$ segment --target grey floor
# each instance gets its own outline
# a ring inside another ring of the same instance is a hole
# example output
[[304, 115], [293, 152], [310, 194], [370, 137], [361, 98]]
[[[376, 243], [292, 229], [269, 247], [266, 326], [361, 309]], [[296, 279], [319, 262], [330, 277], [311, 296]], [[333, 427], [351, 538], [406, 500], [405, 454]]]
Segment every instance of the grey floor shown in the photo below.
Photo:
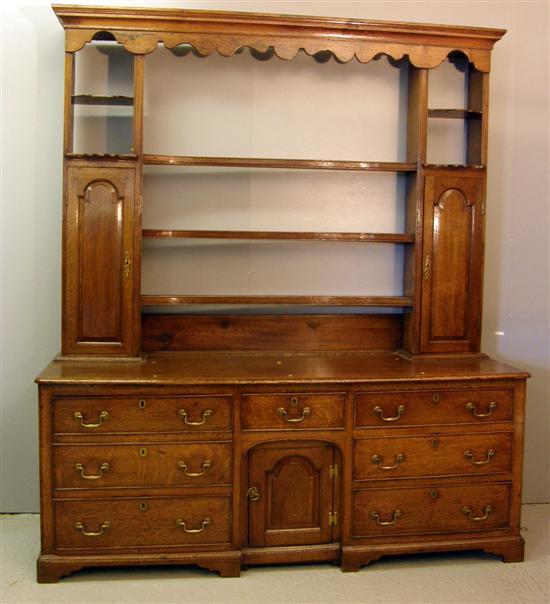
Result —
[[384, 559], [356, 573], [343, 573], [336, 567], [326, 564], [250, 568], [236, 579], [221, 579], [214, 573], [197, 569], [176, 567], [117, 569], [88, 569], [64, 578], [57, 584], [40, 585], [35, 582], [35, 560], [39, 550], [39, 517], [35, 515], [0, 515], [2, 544], [0, 601], [4, 604], [37, 602], [82, 604], [225, 603], [309, 603], [313, 604], [330, 603], [484, 603], [525, 603], [548, 604], [550, 600], [550, 505], [524, 505], [522, 515], [523, 533], [527, 543], [525, 563], [505, 564], [496, 557], [480, 553], [424, 555]]

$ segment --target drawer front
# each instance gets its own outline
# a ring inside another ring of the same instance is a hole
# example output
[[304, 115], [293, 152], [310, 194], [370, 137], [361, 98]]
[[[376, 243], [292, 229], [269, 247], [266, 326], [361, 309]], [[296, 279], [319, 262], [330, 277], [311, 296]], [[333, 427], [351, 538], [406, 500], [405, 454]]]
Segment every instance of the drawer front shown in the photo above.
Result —
[[458, 435], [437, 435], [356, 439], [354, 443], [353, 476], [355, 480], [370, 480], [437, 475], [485, 474], [511, 471], [512, 461], [512, 433], [478, 433]]
[[376, 428], [387, 426], [430, 425], [434, 424], [467, 423], [481, 424], [496, 421], [511, 421], [513, 417], [513, 390], [501, 389], [471, 389], [473, 390], [425, 391], [400, 391], [385, 393], [358, 393], [355, 398], [354, 413], [354, 424], [356, 428]]
[[353, 497], [353, 510], [352, 537], [386, 536], [409, 534], [467, 532], [506, 528], [509, 524], [510, 484], [485, 484], [473, 486], [457, 486], [367, 490], [355, 491]]
[[325, 429], [344, 428], [344, 418], [345, 393], [287, 393], [283, 394], [242, 394], [242, 424], [244, 430]]
[[56, 539], [56, 549], [80, 549], [125, 548], [155, 546], [193, 546], [215, 544], [226, 544], [230, 542], [230, 497], [202, 497], [81, 500], [57, 501], [55, 505]]
[[231, 430], [231, 396], [202, 396], [192, 395], [190, 396], [164, 397], [59, 397], [54, 400], [54, 433], [78, 433], [82, 434], [105, 433], [138, 433], [222, 431]]
[[213, 484], [220, 485], [231, 483], [232, 444], [210, 443], [201, 442], [192, 444], [176, 444], [170, 443], [139, 445], [54, 445], [55, 465], [55, 483], [57, 488], [76, 488], [89, 489], [140, 486], [152, 487], [159, 486], [189, 486]]

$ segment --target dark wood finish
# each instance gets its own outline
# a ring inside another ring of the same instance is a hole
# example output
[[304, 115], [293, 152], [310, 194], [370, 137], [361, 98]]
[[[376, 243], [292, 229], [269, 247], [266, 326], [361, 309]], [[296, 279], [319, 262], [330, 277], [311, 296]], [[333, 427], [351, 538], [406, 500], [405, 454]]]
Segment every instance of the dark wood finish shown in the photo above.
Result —
[[448, 352], [478, 352], [481, 329], [481, 297], [483, 254], [483, 233], [484, 175], [460, 174], [434, 170], [426, 172], [424, 212], [422, 314], [421, 321], [421, 352], [427, 353]]
[[243, 304], [262, 305], [260, 304], [327, 306], [367, 306], [390, 307], [407, 307], [413, 305], [413, 299], [403, 296], [333, 296], [277, 295], [244, 295], [238, 296], [222, 295], [141, 295], [141, 306], [184, 305], [211, 304], [239, 305]]
[[[521, 561], [520, 504], [526, 374], [490, 359], [479, 353], [490, 52], [504, 31], [481, 28], [207, 11], [63, 6], [53, 7], [65, 30], [63, 296], [63, 354], [39, 376], [41, 524], [41, 552], [37, 566], [38, 580], [46, 583], [86, 566], [193, 564], [237, 577], [242, 564], [259, 564], [341, 560], [342, 570], [351, 571], [384, 555], [479, 549]], [[229, 56], [243, 48], [289, 60], [302, 50], [309, 55], [332, 53], [337, 60], [368, 62], [382, 54], [407, 62], [407, 121], [406, 162], [383, 162], [305, 159], [144, 155], [144, 57], [161, 43], [168, 49], [187, 43], [199, 54]], [[255, 169], [384, 171], [406, 184], [404, 233], [188, 230], [145, 230], [141, 226], [144, 164]], [[403, 296], [140, 295], [142, 236], [361, 242], [404, 244]], [[114, 39], [134, 55], [134, 97], [75, 95], [74, 53], [95, 39]], [[133, 144], [129, 154], [75, 154], [73, 147], [73, 104], [133, 104]], [[265, 315], [260, 316], [156, 314], [139, 315], [144, 306], [174, 306], [182, 304], [385, 306], [404, 309], [399, 314]], [[467, 57], [468, 103], [464, 109], [427, 108], [429, 70], [457, 52]], [[430, 166], [425, 163], [428, 119], [462, 119], [466, 125], [466, 166]]]
[[121, 106], [133, 106], [135, 98], [121, 95], [109, 96], [104, 96], [81, 94], [79, 95], [72, 95], [72, 104], [87, 105]]
[[414, 172], [417, 164], [402, 162], [350, 161], [342, 160], [328, 160], [304, 159], [221, 157], [198, 157], [186, 156], [152, 155], [147, 154], [143, 157], [145, 165], [170, 165], [193, 166], [230, 167], [265, 168], [277, 169], [322, 170], [380, 171], [389, 172]]
[[358, 393], [355, 398], [355, 427], [367, 427], [450, 424], [465, 423], [483, 424], [498, 421], [504, 422], [512, 420], [514, 412], [513, 404], [514, 394], [512, 390], [496, 389], [481, 389], [447, 390], [441, 391], [436, 388], [432, 391], [399, 391], [387, 393]]
[[[231, 397], [210, 395], [170, 396], [149, 396], [145, 393], [141, 396], [127, 397], [112, 396], [96, 397], [60, 397], [55, 399], [53, 417], [55, 434], [83, 434], [164, 433], [184, 432], [189, 433], [199, 433], [215, 431], [231, 431]], [[82, 414], [82, 419], [75, 417], [75, 413]], [[186, 411], [185, 417], [179, 411]], [[101, 421], [101, 414], [107, 417]]]
[[354, 480], [381, 480], [411, 477], [506, 473], [510, 473], [512, 469], [512, 432], [502, 432], [501, 433], [448, 435], [432, 434], [421, 436], [369, 438], [355, 440], [353, 461], [354, 471]]
[[349, 242], [390, 243], [414, 243], [414, 235], [393, 233], [352, 233], [342, 232], [338, 233], [332, 232], [293, 232], [271, 231], [242, 231], [198, 230], [163, 230], [143, 229], [143, 238], [166, 238], [170, 239], [185, 238], [230, 239], [259, 240], [301, 240]]
[[334, 481], [331, 475], [331, 467], [335, 462], [334, 448], [324, 444], [313, 445], [294, 442], [287, 444], [267, 444], [254, 448], [249, 455], [249, 486], [257, 489], [260, 498], [256, 501], [249, 497], [249, 546], [262, 547], [306, 545], [329, 543], [332, 538], [332, 527], [329, 521], [329, 514], [333, 511], [334, 493]]
[[[414, 534], [485, 531], [508, 527], [509, 521], [510, 483], [502, 484], [481, 484], [473, 486], [437, 486], [437, 488], [405, 488], [357, 490], [353, 494], [353, 522], [352, 537], [360, 538]], [[486, 515], [484, 520], [479, 519]]]
[[251, 315], [190, 315], [142, 314], [142, 350], [147, 351], [177, 351], [208, 350], [212, 351], [233, 350], [237, 351], [248, 350], [266, 351], [273, 350], [289, 351], [356, 350], [394, 350], [400, 346], [402, 317], [397, 314], [385, 315], [381, 314], [367, 315], [362, 314], [338, 315]]
[[290, 393], [280, 394], [242, 394], [242, 430], [297, 430], [320, 429], [336, 429], [344, 427], [344, 412], [345, 394], [335, 393]]
[[65, 229], [64, 252], [63, 355], [80, 355], [111, 354], [115, 356], [127, 356], [137, 353], [133, 330], [134, 308], [133, 304], [134, 248], [134, 169], [104, 164], [100, 167], [88, 168], [70, 165], [66, 168], [67, 190], [64, 219]]

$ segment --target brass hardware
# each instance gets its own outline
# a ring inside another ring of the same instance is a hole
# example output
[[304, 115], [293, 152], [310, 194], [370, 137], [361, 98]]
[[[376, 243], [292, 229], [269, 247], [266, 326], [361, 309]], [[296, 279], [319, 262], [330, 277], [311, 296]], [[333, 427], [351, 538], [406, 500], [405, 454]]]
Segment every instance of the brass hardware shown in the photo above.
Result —
[[380, 520], [380, 514], [375, 511], [370, 511], [370, 516], [378, 525], [383, 526], [389, 526], [395, 524], [397, 520], [401, 517], [402, 513], [401, 510], [397, 509], [393, 513], [391, 521], [384, 521]]
[[462, 508], [463, 514], [467, 516], [470, 520], [475, 522], [482, 521], [488, 518], [489, 514], [493, 512], [492, 505], [487, 505], [484, 510], [484, 516], [473, 516], [471, 508], [466, 506]]
[[432, 499], [436, 499], [438, 497], [438, 493], [436, 489], [430, 491], [430, 495]]
[[464, 458], [470, 461], [474, 465], [484, 465], [488, 464], [492, 457], [496, 455], [495, 451], [493, 449], [489, 449], [486, 454], [486, 459], [478, 461], [473, 460], [474, 455], [472, 451], [468, 450], [464, 452]]
[[306, 417], [311, 415], [311, 411], [310, 407], [303, 407], [302, 415], [297, 418], [289, 418], [287, 415], [287, 411], [282, 407], [277, 408], [277, 414], [284, 419], [287, 423], [297, 423], [303, 421]]
[[437, 404], [438, 403], [440, 402], [440, 394], [436, 393], [435, 392], [432, 396], [432, 401]]
[[376, 416], [380, 417], [383, 421], [390, 422], [398, 421], [405, 410], [405, 405], [399, 405], [397, 409], [397, 415], [393, 417], [385, 417], [383, 414], [383, 409], [379, 406], [374, 407], [373, 411]]
[[203, 531], [207, 527], [211, 524], [211, 520], [208, 516], [202, 520], [200, 528], [196, 529], [187, 529], [186, 522], [180, 519], [176, 519], [176, 525], [178, 528], [182, 528], [185, 532], [190, 534], [199, 533]]
[[250, 500], [250, 501], [255, 502], [259, 500], [260, 498], [260, 493], [258, 488], [254, 486], [250, 487], [249, 487], [247, 491], [247, 495]]
[[473, 415], [478, 418], [483, 418], [491, 416], [493, 412], [496, 409], [497, 405], [496, 401], [491, 401], [489, 405], [489, 411], [485, 413], [478, 413], [475, 403], [469, 401], [466, 405], [466, 409], [472, 412]]
[[329, 512], [329, 519], [328, 523], [329, 527], [333, 526], [337, 526], [338, 522], [338, 516], [337, 512]]
[[430, 255], [426, 255], [424, 259], [423, 274], [425, 280], [426, 278], [426, 280], [430, 278], [431, 266], [431, 260]]
[[125, 277], [129, 277], [130, 271], [130, 267], [132, 263], [129, 252], [125, 251], [123, 255], [123, 264], [122, 262], [124, 278]]
[[148, 449], [145, 447], [143, 447], [139, 449], [139, 453], [138, 451], [140, 457], [145, 458], [148, 454]]
[[431, 442], [432, 447], [434, 448], [438, 448], [440, 443], [439, 439], [437, 438], [433, 438]]
[[484, 215], [485, 213], [485, 201], [482, 201], [481, 204], [481, 214]]
[[202, 464], [202, 471], [198, 472], [187, 472], [187, 464], [183, 461], [177, 461], [177, 468], [183, 472], [186, 476], [191, 477], [199, 477], [204, 475], [206, 471], [210, 468], [212, 463], [211, 460], [207, 459]]
[[83, 413], [76, 411], [73, 416], [75, 420], [80, 421], [81, 426], [85, 428], [96, 428], [101, 426], [103, 422], [109, 418], [109, 414], [106, 410], [99, 413], [99, 419], [98, 423], [84, 423]]
[[88, 475], [84, 473], [84, 466], [80, 463], [76, 463], [73, 467], [75, 471], [80, 473], [81, 477], [87, 480], [95, 480], [99, 479], [103, 477], [104, 472], [107, 472], [110, 468], [109, 463], [105, 462], [106, 463], [101, 464], [98, 471], [99, 473], [96, 475]]
[[338, 476], [338, 465], [336, 464], [332, 465], [330, 465], [329, 476], [332, 479], [336, 479]]
[[290, 402], [292, 406], [296, 407], [298, 404], [298, 398], [294, 396], [295, 397], [292, 397]]
[[178, 415], [188, 426], [199, 426], [203, 425], [212, 414], [212, 410], [208, 409], [202, 412], [202, 421], [189, 421], [187, 418], [187, 413], [185, 409], [181, 409], [178, 411]]
[[371, 463], [377, 465], [380, 470], [386, 471], [396, 469], [399, 465], [401, 463], [405, 460], [405, 454], [399, 453], [395, 458], [395, 463], [392, 465], [385, 465], [387, 466], [382, 465], [383, 459], [377, 454], [373, 455], [371, 459]]
[[148, 504], [145, 502], [141, 502], [140, 501], [139, 506], [140, 511], [144, 512], [145, 511], [148, 509]]
[[100, 536], [107, 530], [111, 528], [111, 522], [105, 520], [100, 526], [100, 530], [97, 532], [87, 532], [82, 522], [75, 522], [74, 529], [79, 532], [83, 535], [89, 537], [95, 537]]
[[140, 399], [138, 402], [138, 407], [141, 409], [145, 409], [147, 403], [145, 399]]

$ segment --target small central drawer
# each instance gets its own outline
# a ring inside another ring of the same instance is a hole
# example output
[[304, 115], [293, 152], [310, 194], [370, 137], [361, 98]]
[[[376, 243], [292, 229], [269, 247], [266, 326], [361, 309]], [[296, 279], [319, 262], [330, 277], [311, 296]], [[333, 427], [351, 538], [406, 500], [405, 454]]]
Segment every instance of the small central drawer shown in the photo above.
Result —
[[200, 496], [198, 497], [67, 500], [55, 502], [56, 546], [58, 550], [93, 549], [142, 548], [154, 546], [182, 546], [186, 547], [213, 544], [227, 544], [230, 540], [230, 496]]
[[510, 472], [512, 463], [512, 433], [483, 433], [474, 434], [448, 435], [437, 434], [422, 436], [355, 439], [354, 444], [353, 471], [354, 480], [373, 480], [428, 476], [482, 474]]
[[230, 485], [231, 481], [231, 470], [232, 448], [231, 444], [211, 443], [200, 442], [191, 444], [167, 443], [158, 444], [58, 445], [54, 445], [55, 471], [55, 488], [94, 489], [139, 486], [153, 487], [164, 486]]
[[468, 423], [484, 424], [499, 421], [511, 421], [513, 417], [513, 389], [481, 389], [450, 390], [402, 391], [376, 393], [356, 393], [354, 408], [354, 427], [359, 428], [377, 428], [387, 426], [428, 425], [441, 424]]
[[353, 495], [353, 510], [352, 537], [365, 538], [369, 536], [464, 532], [506, 528], [509, 524], [510, 484], [484, 484], [472, 486], [453, 486], [368, 490], [356, 490]]
[[130, 433], [183, 432], [231, 431], [231, 396], [227, 395], [214, 396], [206, 395], [197, 395], [165, 397], [144, 395], [132, 397], [59, 397], [54, 400], [54, 432], [58, 434]]
[[276, 394], [242, 394], [242, 425], [244, 430], [282, 430], [335, 429], [344, 428], [344, 410], [346, 397], [344, 393], [280, 393]]

